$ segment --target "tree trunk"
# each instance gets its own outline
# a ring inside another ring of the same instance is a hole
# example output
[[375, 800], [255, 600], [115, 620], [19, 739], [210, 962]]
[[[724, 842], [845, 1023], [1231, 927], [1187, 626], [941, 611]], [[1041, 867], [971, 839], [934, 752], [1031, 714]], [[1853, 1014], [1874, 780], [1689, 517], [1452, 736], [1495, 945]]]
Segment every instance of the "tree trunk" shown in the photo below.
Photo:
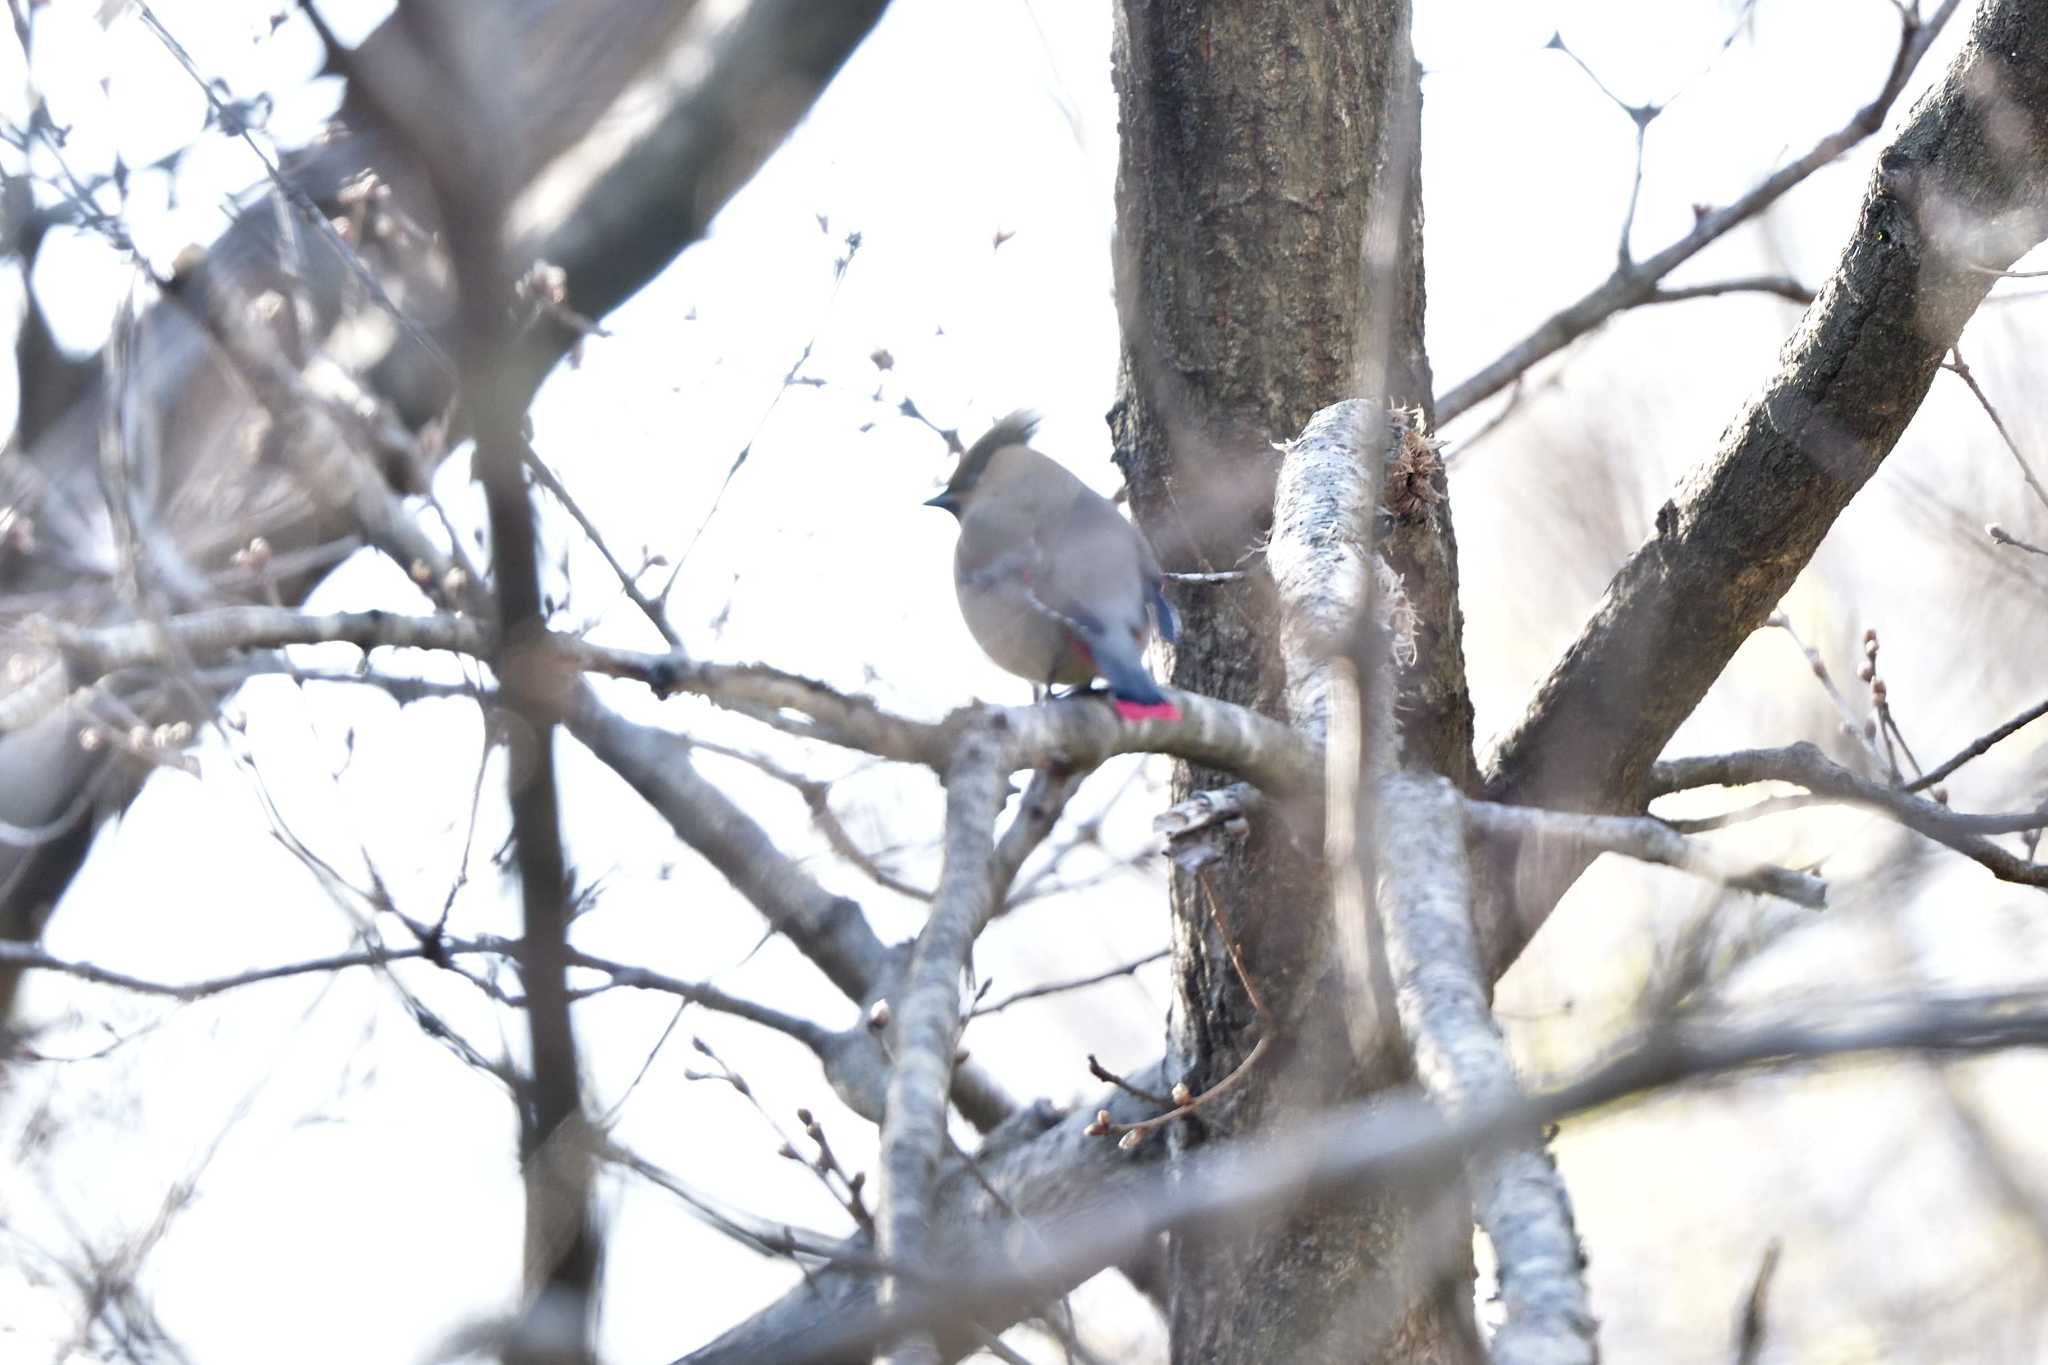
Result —
[[[1293, 436], [1316, 409], [1347, 396], [1426, 406], [1431, 388], [1423, 347], [1418, 75], [1409, 44], [1406, 0], [1312, 6], [1273, 0], [1207, 6], [1195, 0], [1123, 0], [1113, 63], [1121, 111], [1117, 285], [1124, 336], [1124, 385], [1110, 420], [1136, 512], [1170, 570], [1218, 570], [1254, 565], [1270, 518], [1276, 441]], [[1471, 1302], [1470, 1218], [1460, 1194], [1422, 1208], [1383, 1192], [1296, 1208], [1234, 1228], [1177, 1235], [1170, 1244], [1169, 1314], [1175, 1361], [1464, 1361], [1479, 1354]], [[1252, 1138], [1316, 1108], [1361, 1097], [1399, 1078], [1393, 1060], [1354, 1061], [1317, 830], [1286, 831], [1270, 821], [1197, 878], [1177, 873], [1173, 888], [1180, 1074], [1198, 1092], [1229, 1074], [1257, 1042], [1258, 1022], [1211, 919], [1209, 899], [1242, 948], [1251, 981], [1274, 1014], [1276, 1036], [1246, 1083], [1174, 1127], [1177, 1152], [1224, 1133]], [[1187, 625], [1174, 661], [1174, 684], [1277, 714], [1282, 687], [1271, 586], [1257, 573], [1236, 583], [1190, 585], [1176, 594]], [[1410, 718], [1409, 749], [1464, 785], [1471, 779], [1470, 718], [1452, 614], [1423, 639], [1443, 684], [1426, 715]], [[1455, 565], [1444, 542], [1431, 587], [1454, 602]], [[1194, 769], [1179, 774], [1179, 794], [1229, 780]]]

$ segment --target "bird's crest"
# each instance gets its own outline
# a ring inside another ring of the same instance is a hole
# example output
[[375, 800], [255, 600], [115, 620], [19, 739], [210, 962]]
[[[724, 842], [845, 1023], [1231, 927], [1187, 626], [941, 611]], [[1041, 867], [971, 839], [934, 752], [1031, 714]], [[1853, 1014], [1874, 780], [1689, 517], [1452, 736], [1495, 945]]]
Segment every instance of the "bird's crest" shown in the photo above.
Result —
[[1008, 446], [1029, 444], [1039, 422], [1039, 414], [1028, 409], [1020, 409], [997, 420], [986, 434], [974, 443], [963, 456], [949, 486], [962, 493], [973, 487], [996, 452]]

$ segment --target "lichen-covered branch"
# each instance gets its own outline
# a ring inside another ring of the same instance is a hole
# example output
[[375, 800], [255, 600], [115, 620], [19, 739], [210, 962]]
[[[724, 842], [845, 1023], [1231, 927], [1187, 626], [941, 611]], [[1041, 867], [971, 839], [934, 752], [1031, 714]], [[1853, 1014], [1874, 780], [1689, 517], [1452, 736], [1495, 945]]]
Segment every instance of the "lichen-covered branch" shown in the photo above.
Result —
[[1317, 411], [1295, 439], [1285, 444], [1274, 492], [1273, 526], [1265, 560], [1283, 609], [1277, 632], [1286, 673], [1286, 708], [1294, 729], [1312, 746], [1322, 747], [1329, 729], [1332, 689], [1351, 685], [1333, 677], [1332, 661], [1344, 657], [1357, 622], [1374, 603], [1373, 532], [1393, 429], [1386, 408], [1363, 400], [1344, 400]]
[[[1454, 1122], [1475, 1112], [1511, 1107], [1521, 1100], [1514, 1065], [1492, 1013], [1473, 926], [1463, 802], [1447, 778], [1402, 774], [1384, 782], [1378, 807], [1378, 883], [1376, 901], [1398, 1017], [1423, 1088]], [[1599, 1356], [1576, 1230], [1563, 1179], [1533, 1132], [1518, 1142], [1477, 1155], [1467, 1167], [1478, 1219], [1495, 1246], [1506, 1316], [1490, 1344], [1497, 1365], [1588, 1365]]]
[[[881, 1138], [877, 1241], [883, 1258], [917, 1273], [927, 1269], [938, 1164], [947, 1144], [946, 1103], [963, 1021], [962, 984], [975, 939], [994, 913], [999, 899], [994, 874], [993, 824], [1001, 808], [1008, 771], [1001, 746], [978, 726], [964, 734], [945, 775], [947, 801], [943, 869], [929, 920], [919, 935], [894, 1010], [893, 1061]], [[902, 1341], [888, 1359], [917, 1365], [938, 1360], [935, 1342], [916, 1337]], [[894, 1277], [884, 1283], [884, 1300], [901, 1294], [902, 1286]]]

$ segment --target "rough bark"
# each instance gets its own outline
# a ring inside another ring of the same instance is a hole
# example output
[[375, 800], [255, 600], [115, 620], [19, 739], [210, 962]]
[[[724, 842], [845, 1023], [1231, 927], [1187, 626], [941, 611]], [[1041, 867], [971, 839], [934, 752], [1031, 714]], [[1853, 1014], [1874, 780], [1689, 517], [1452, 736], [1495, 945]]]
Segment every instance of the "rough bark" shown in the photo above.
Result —
[[[1125, 337], [1123, 390], [1110, 418], [1135, 510], [1170, 569], [1228, 570], [1256, 557], [1270, 513], [1275, 461], [1270, 444], [1300, 430], [1312, 412], [1345, 395], [1420, 404], [1431, 390], [1422, 344], [1417, 82], [1401, 0], [1356, 5], [1123, 0], [1115, 36], [1114, 71], [1121, 111], [1117, 288]], [[1468, 1222], [1462, 1209], [1420, 1211], [1382, 1190], [1266, 1213], [1228, 1229], [1192, 1229], [1171, 1239], [1169, 1312], [1176, 1360], [1459, 1361], [1472, 1352]], [[1281, 1033], [1255, 1081], [1175, 1129], [1176, 1151], [1225, 1133], [1247, 1140], [1288, 1116], [1366, 1093], [1392, 1076], [1360, 1074], [1352, 1064], [1326, 892], [1310, 838], [1300, 844], [1277, 822], [1260, 822], [1247, 844], [1205, 874]], [[1257, 574], [1240, 583], [1192, 585], [1178, 596], [1187, 624], [1173, 664], [1176, 685], [1275, 713], [1282, 697], [1270, 587]], [[1202, 886], [1181, 873], [1174, 880], [1178, 1043], [1186, 1083], [1198, 1090], [1228, 1074], [1255, 1044], [1254, 1015], [1211, 924]], [[1221, 784], [1213, 772], [1183, 771], [1180, 792]]]
[[[1523, 721], [1491, 760], [1487, 792], [1502, 801], [1584, 811], [1640, 811], [1653, 762], [1747, 636], [1775, 608], [1839, 515], [1897, 443], [1962, 329], [2002, 269], [2048, 233], [2048, 36], [2038, 3], [1994, 0], [1978, 12], [1963, 50], [1881, 157], [1840, 263], [1782, 353], [1781, 367], [1730, 424], [1713, 456], [1692, 472], [1657, 513], [1652, 537], [1620, 568], [1593, 617], [1542, 686]], [[1509, 872], [1519, 913], [1505, 917], [1492, 967], [1503, 971], [1584, 861], [1530, 845]]]

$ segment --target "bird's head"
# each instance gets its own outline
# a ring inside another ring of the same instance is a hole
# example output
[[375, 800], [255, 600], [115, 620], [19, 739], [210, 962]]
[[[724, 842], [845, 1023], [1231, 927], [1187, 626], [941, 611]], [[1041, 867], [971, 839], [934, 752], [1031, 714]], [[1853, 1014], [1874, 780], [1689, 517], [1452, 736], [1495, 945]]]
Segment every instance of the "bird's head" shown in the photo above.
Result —
[[1027, 446], [1039, 421], [1037, 415], [1027, 410], [1019, 410], [1000, 419], [963, 456], [944, 489], [923, 504], [947, 511], [957, 518], [963, 515], [973, 500], [991, 463], [999, 453], [1010, 448]]

